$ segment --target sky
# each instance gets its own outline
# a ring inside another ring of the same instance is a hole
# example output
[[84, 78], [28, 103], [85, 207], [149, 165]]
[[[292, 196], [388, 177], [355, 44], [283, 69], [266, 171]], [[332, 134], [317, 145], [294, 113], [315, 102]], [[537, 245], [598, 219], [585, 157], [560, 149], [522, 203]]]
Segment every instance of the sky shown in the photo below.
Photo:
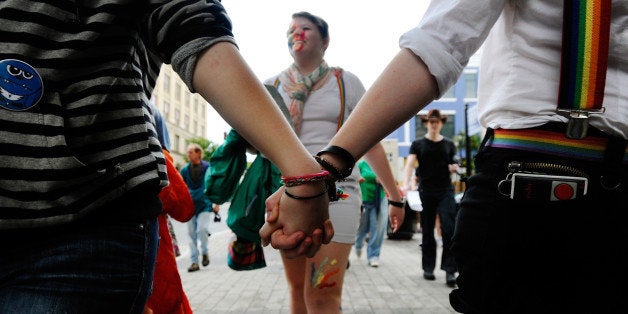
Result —
[[[399, 50], [398, 42], [400, 35], [418, 24], [430, 1], [426, 0], [391, 0], [386, 2], [373, 0], [221, 0], [230, 17], [233, 25], [233, 31], [241, 53], [261, 82], [287, 68], [292, 62], [287, 45], [286, 32], [291, 21], [292, 12], [307, 11], [324, 19], [329, 23], [330, 43], [325, 56], [326, 62], [331, 66], [338, 66], [357, 75], [367, 89]], [[216, 143], [223, 143], [223, 132], [227, 132], [231, 129], [212, 108], [208, 112], [208, 139]]]

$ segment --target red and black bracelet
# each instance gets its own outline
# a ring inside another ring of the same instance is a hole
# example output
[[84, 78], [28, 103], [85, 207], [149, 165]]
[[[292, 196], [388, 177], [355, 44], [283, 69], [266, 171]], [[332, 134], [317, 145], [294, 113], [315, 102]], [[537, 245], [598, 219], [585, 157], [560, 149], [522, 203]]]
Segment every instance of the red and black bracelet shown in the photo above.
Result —
[[324, 170], [319, 173], [311, 174], [302, 176], [298, 176], [288, 177], [282, 176], [281, 179], [283, 184], [287, 187], [291, 187], [305, 184], [310, 183], [325, 181], [329, 178], [331, 172]]

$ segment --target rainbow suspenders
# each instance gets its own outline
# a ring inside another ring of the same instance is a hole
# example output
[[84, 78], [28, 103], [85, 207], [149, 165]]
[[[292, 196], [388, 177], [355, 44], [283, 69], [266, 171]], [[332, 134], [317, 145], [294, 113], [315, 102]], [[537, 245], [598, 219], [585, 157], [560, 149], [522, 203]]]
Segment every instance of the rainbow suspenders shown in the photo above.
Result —
[[564, 0], [562, 51], [560, 83], [558, 99], [558, 111], [568, 115], [569, 119], [566, 134], [566, 138], [579, 139], [586, 137], [588, 126], [588, 118], [590, 114], [604, 113], [603, 101], [609, 46], [611, 7], [611, 0]]

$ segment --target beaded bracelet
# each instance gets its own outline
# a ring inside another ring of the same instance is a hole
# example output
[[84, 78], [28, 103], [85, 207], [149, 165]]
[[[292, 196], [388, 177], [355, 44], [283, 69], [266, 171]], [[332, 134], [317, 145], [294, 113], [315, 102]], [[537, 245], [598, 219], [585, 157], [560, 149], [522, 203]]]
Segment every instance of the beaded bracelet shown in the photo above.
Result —
[[310, 183], [324, 181], [330, 176], [330, 172], [326, 170], [321, 171], [323, 172], [301, 176], [297, 176], [289, 177], [282, 176], [281, 179], [283, 183], [286, 187], [291, 187], [305, 184]]

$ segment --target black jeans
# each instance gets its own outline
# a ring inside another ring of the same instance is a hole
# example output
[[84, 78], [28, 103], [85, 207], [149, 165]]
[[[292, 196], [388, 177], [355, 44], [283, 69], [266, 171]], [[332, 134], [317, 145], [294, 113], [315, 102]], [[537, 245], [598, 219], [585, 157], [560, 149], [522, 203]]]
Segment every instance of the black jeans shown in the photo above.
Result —
[[[477, 174], [469, 178], [457, 219], [452, 248], [459, 269], [458, 288], [450, 293], [450, 303], [457, 312], [467, 313], [628, 313], [628, 289], [626, 285], [628, 260], [628, 204], [628, 172], [626, 165], [609, 165], [605, 163], [574, 160], [518, 150], [482, 147], [475, 158]], [[507, 176], [506, 164], [515, 161], [546, 161], [578, 168], [590, 175], [588, 198], [577, 200], [528, 202], [512, 200], [497, 191], [497, 184]], [[600, 183], [600, 176], [612, 177], [622, 183], [618, 188], [612, 189]]]
[[422, 242], [421, 246], [422, 256], [422, 270], [431, 272], [435, 269], [437, 248], [434, 233], [436, 215], [438, 214], [440, 218], [443, 246], [441, 261], [441, 269], [452, 273], [457, 271], [456, 263], [450, 251], [450, 247], [455, 225], [456, 213], [456, 207], [453, 189], [447, 189], [432, 191], [428, 191], [423, 189], [419, 189], [423, 209], [420, 214], [422, 233]]

